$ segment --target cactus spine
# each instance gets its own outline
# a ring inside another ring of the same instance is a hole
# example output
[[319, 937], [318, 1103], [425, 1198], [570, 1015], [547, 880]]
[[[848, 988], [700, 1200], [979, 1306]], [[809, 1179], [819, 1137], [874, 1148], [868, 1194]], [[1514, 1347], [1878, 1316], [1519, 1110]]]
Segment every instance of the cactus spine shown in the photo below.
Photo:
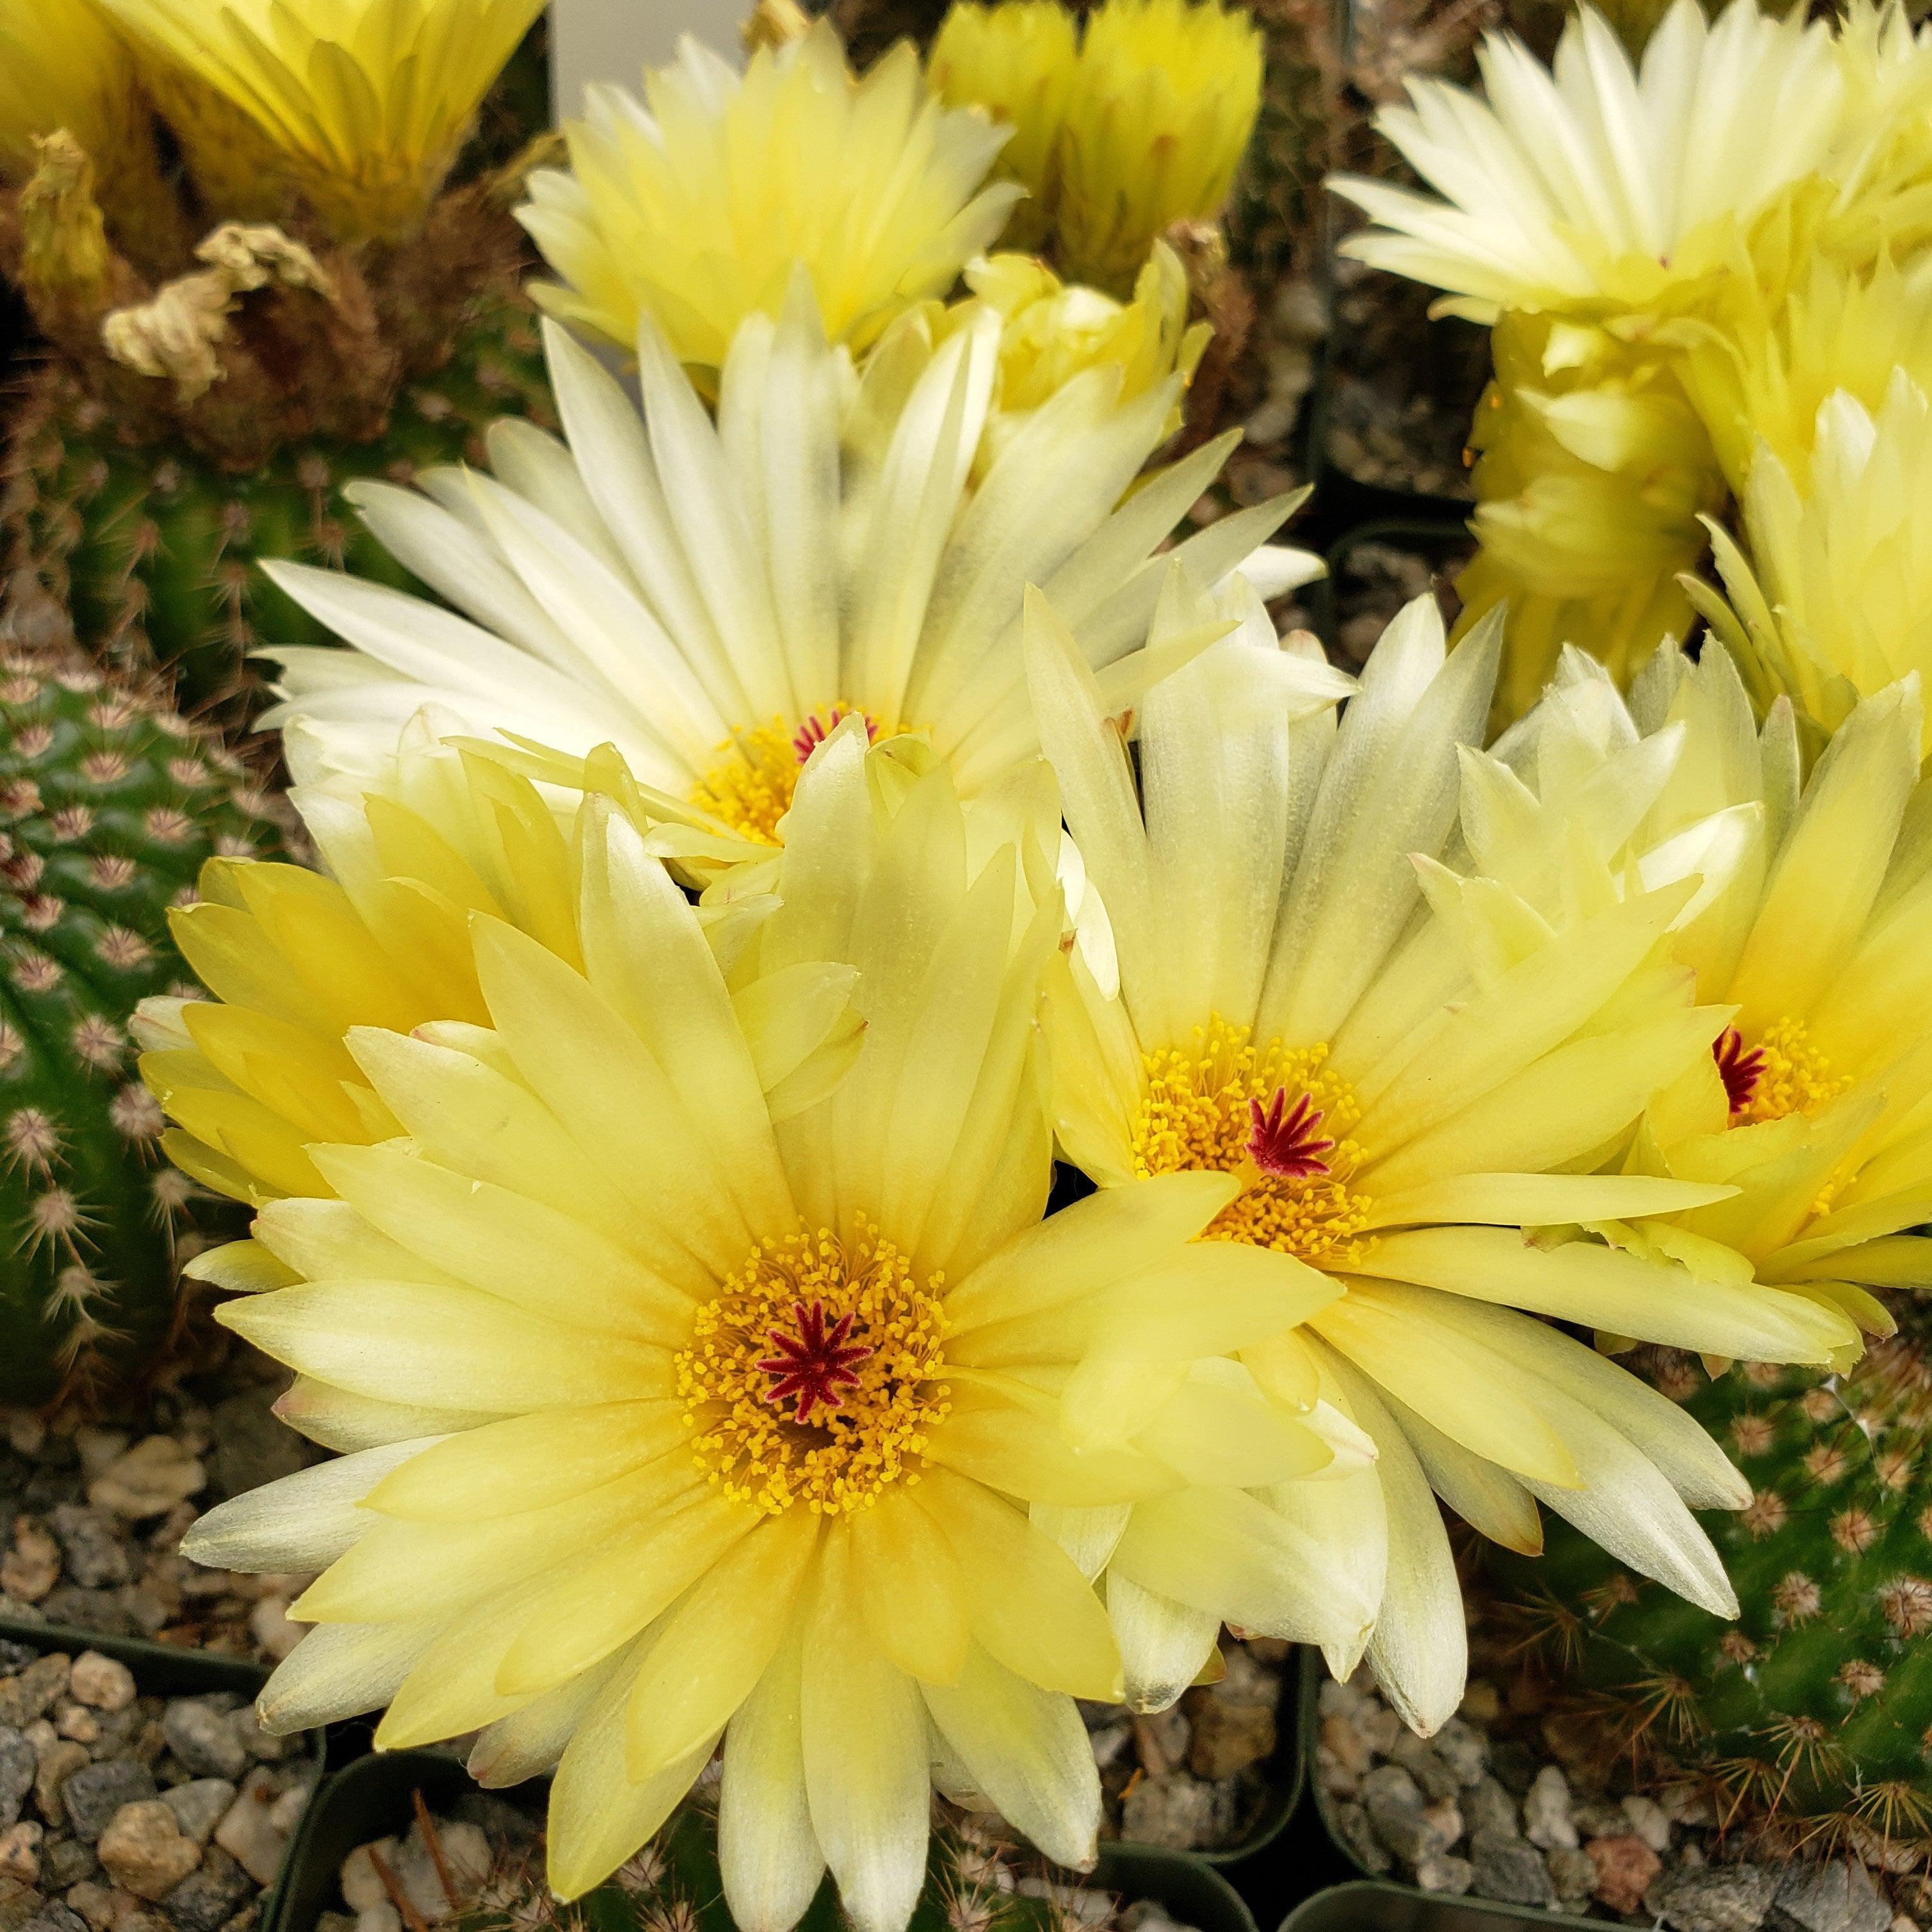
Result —
[[0, 653], [0, 1402], [44, 1402], [70, 1388], [138, 1375], [165, 1345], [178, 1319], [177, 1258], [194, 1238], [192, 1188], [159, 1158], [161, 1114], [134, 1074], [128, 1021], [141, 998], [178, 990], [190, 977], [167, 935], [166, 908], [187, 896], [209, 856], [272, 851], [277, 838], [240, 766], [212, 740], [141, 694], [87, 664]]
[[1652, 1351], [1648, 1372], [1723, 1443], [1754, 1491], [1748, 1508], [1701, 1516], [1724, 1561], [1742, 1608], [1735, 1624], [1692, 1608], [1558, 1525], [1540, 1562], [1499, 1562], [1509, 1613], [1530, 1635], [1532, 1666], [1552, 1672], [1564, 1697], [1600, 1728], [1606, 1752], [1630, 1756], [1654, 1779], [1703, 1786], [1720, 1821], [1760, 1832], [1774, 1846], [1924, 1852], [1932, 1848], [1932, 1298], [1894, 1297], [1899, 1330], [1844, 1378], [1742, 1364], [1711, 1381], [1691, 1359]]

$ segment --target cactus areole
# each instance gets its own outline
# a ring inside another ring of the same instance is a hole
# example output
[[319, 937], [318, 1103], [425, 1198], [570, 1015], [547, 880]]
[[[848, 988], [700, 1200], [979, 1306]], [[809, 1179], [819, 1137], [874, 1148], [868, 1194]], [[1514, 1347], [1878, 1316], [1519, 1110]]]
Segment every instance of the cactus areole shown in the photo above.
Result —
[[193, 895], [198, 870], [210, 856], [272, 852], [278, 841], [240, 767], [211, 740], [137, 692], [82, 664], [0, 654], [0, 1402], [45, 1401], [76, 1386], [101, 1390], [154, 1362], [178, 1321], [177, 1264], [198, 1238], [196, 1190], [160, 1155], [164, 1119], [137, 1076], [128, 1022], [139, 999], [178, 989], [190, 977], [168, 936], [168, 907]]

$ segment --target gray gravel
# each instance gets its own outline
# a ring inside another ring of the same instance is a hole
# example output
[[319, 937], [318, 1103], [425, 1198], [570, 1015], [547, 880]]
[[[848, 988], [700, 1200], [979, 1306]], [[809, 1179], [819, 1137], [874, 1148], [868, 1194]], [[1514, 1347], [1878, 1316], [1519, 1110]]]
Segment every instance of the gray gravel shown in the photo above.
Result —
[[[284, 1613], [307, 1577], [243, 1576], [192, 1564], [178, 1554], [180, 1539], [198, 1516], [215, 1503], [301, 1466], [319, 1454], [272, 1414], [270, 1406], [287, 1382], [286, 1373], [214, 1329], [209, 1348], [195, 1348], [194, 1378], [157, 1391], [140, 1406], [88, 1421], [0, 1407], [0, 1618], [150, 1638], [275, 1663], [302, 1634]], [[0, 1793], [9, 1774], [0, 1763]], [[234, 1774], [227, 1762], [209, 1769]]]
[[[543, 1837], [534, 1818], [506, 1796], [472, 1791], [432, 1814], [419, 1814], [405, 1831], [356, 1846], [341, 1862], [334, 1907], [321, 1913], [316, 1932], [412, 1932], [478, 1912], [515, 1932], [585, 1932], [590, 1919], [577, 1906], [554, 1901], [543, 1884]], [[1195, 1932], [1150, 1900], [1126, 1904], [1115, 1894], [1077, 1880], [1034, 1855], [998, 1817], [938, 1804], [933, 1822], [956, 1850], [943, 1912], [947, 1923], [966, 1932], [990, 1922], [989, 1901], [1002, 1893], [1048, 1900], [1061, 1932]], [[658, 1844], [653, 1840], [620, 1868], [610, 1882], [631, 1898], [640, 1924], [664, 1932], [692, 1932], [698, 1921], [692, 1900], [682, 1895]], [[693, 1803], [715, 1803], [715, 1765], [698, 1784]]]
[[[0, 1932], [248, 1932], [279, 1868], [314, 1774], [299, 1740], [264, 1738], [241, 1699], [229, 1694], [173, 1700], [140, 1695], [128, 1668], [98, 1652], [40, 1655], [26, 1646], [0, 1640]], [[197, 1776], [172, 1742], [188, 1735], [210, 1740], [218, 1730], [233, 1748], [222, 1754], [240, 1780]]]
[[1290, 1647], [1276, 1640], [1258, 1639], [1223, 1645], [1227, 1674], [1220, 1683], [1189, 1690], [1170, 1710], [1148, 1717], [1109, 1705], [1082, 1705], [1102, 1780], [1106, 1810], [1102, 1834], [1183, 1850], [1216, 1850], [1235, 1846], [1253, 1832], [1276, 1790], [1270, 1760], [1278, 1741], [1280, 1703]]
[[1336, 1832], [1366, 1870], [1432, 1891], [1683, 1932], [1919, 1932], [1932, 1897], [1914, 1889], [1889, 1900], [1864, 1868], [1845, 1862], [1754, 1862], [1720, 1832], [1708, 1803], [1667, 1787], [1653, 1796], [1619, 1786], [1572, 1748], [1564, 1728], [1528, 1710], [1510, 1710], [1494, 1682], [1473, 1677], [1460, 1712], [1428, 1741], [1406, 1731], [1364, 1671], [1348, 1683], [1322, 1682], [1314, 1773]]

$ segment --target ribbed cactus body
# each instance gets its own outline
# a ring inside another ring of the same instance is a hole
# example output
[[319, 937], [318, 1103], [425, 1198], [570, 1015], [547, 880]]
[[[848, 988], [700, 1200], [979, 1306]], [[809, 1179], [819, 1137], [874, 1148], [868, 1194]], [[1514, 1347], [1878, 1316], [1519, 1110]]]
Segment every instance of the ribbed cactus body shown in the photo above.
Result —
[[70, 613], [75, 634], [119, 665], [173, 676], [179, 707], [237, 727], [246, 722], [264, 674], [248, 656], [260, 644], [327, 644], [338, 640], [277, 589], [256, 566], [266, 557], [338, 566], [404, 590], [422, 589], [366, 532], [340, 495], [344, 484], [370, 476], [400, 481], [431, 465], [480, 459], [483, 430], [504, 415], [554, 422], [533, 316], [519, 300], [492, 297], [468, 326], [440, 368], [410, 383], [397, 398], [382, 434], [368, 442], [293, 436], [258, 467], [234, 473], [178, 442], [124, 443], [106, 406], [87, 396], [72, 370], [53, 362], [38, 376], [17, 421], [5, 514], [10, 566]]
[[176, 1252], [194, 1226], [188, 1184], [158, 1156], [163, 1118], [136, 1076], [128, 1022], [140, 998], [182, 988], [190, 976], [168, 938], [166, 908], [191, 892], [200, 866], [212, 855], [269, 852], [278, 842], [238, 766], [202, 734], [86, 664], [0, 655], [0, 1402], [43, 1402], [74, 1384], [138, 1375], [164, 1344], [177, 1318]]
[[1692, 1607], [1556, 1522], [1543, 1559], [1499, 1563], [1505, 1596], [1536, 1641], [1534, 1658], [1600, 1730], [1604, 1746], [1660, 1778], [1687, 1777], [1707, 1786], [1720, 1818], [1781, 1833], [1790, 1842], [1932, 1844], [1932, 1296], [1892, 1298], [1900, 1328], [1847, 1376], [1819, 1382], [1814, 1371], [1736, 1365], [1713, 1382], [1690, 1359], [1660, 1351], [1648, 1358], [1648, 1372], [1721, 1443], [1752, 1487], [1748, 1508], [1702, 1516], [1736, 1588], [1742, 1615], [1729, 1623]]

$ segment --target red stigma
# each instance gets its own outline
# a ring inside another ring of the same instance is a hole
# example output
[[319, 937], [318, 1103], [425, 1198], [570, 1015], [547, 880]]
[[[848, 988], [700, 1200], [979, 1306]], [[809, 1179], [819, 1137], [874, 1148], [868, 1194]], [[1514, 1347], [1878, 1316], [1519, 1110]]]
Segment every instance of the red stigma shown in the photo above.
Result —
[[1246, 1150], [1262, 1172], [1287, 1178], [1301, 1178], [1329, 1172], [1328, 1163], [1322, 1157], [1336, 1144], [1332, 1138], [1318, 1136], [1323, 1114], [1304, 1093], [1292, 1112], [1287, 1112], [1286, 1090], [1279, 1087], [1265, 1110], [1258, 1100], [1250, 1099], [1251, 1132]]
[[778, 1354], [758, 1362], [758, 1370], [774, 1379], [764, 1398], [776, 1407], [796, 1398], [795, 1421], [808, 1421], [815, 1407], [835, 1410], [842, 1405], [841, 1390], [859, 1383], [856, 1367], [875, 1352], [870, 1347], [846, 1342], [854, 1318], [850, 1312], [839, 1317], [828, 1331], [822, 1301], [794, 1304], [792, 1312], [797, 1332], [789, 1335], [776, 1327], [766, 1331]]
[[[792, 742], [797, 761], [802, 766], [808, 761], [817, 748], [845, 717], [854, 714], [852, 708], [836, 704], [823, 714], [814, 713], [807, 718], [794, 735]], [[866, 716], [866, 722], [868, 742], [876, 742], [877, 727], [872, 718]]]
[[1734, 1120], [1748, 1106], [1764, 1070], [1765, 1056], [1762, 1047], [1745, 1051], [1742, 1035], [1736, 1028], [1727, 1028], [1713, 1043], [1712, 1052], [1726, 1091], [1730, 1117]]

